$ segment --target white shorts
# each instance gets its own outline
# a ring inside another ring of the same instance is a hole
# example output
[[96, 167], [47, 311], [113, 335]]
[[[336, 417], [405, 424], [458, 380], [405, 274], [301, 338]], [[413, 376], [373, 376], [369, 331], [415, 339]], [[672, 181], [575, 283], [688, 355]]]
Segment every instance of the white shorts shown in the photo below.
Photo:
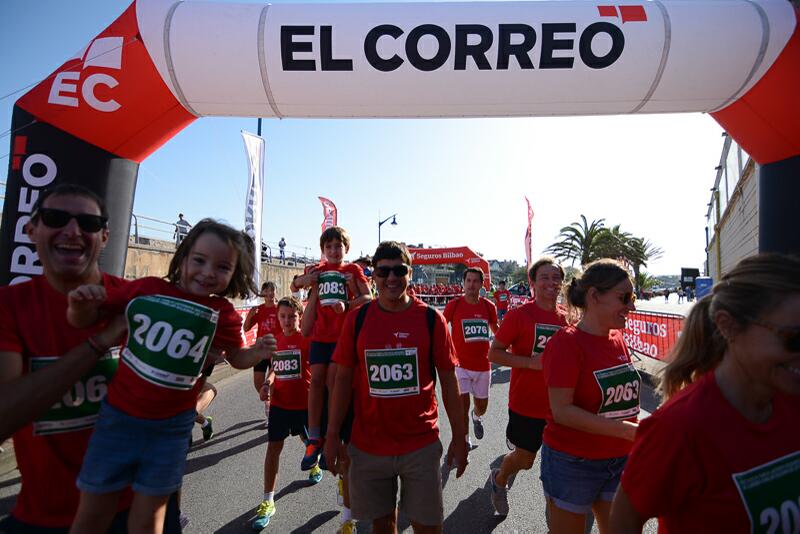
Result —
[[491, 371], [472, 371], [459, 367], [455, 368], [461, 394], [472, 394], [475, 398], [484, 399], [488, 399], [489, 395], [489, 390], [491, 378]]

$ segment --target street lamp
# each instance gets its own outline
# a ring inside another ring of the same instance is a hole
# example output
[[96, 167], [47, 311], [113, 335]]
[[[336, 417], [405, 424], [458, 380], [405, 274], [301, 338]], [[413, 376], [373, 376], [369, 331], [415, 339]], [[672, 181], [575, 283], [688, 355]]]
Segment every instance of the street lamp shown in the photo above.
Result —
[[396, 214], [394, 214], [381, 221], [379, 221], [378, 226], [378, 239], [379, 245], [381, 242], [381, 226], [387, 222], [391, 219], [391, 225], [397, 225], [396, 218]]

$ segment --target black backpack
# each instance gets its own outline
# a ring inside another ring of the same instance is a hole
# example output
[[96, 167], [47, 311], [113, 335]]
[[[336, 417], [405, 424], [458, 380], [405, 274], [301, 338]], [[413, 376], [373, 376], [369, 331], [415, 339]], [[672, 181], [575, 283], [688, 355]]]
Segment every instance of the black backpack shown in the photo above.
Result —
[[[436, 310], [432, 307], [426, 304], [426, 319], [429, 335], [429, 355], [430, 371], [435, 389], [437, 378], [433, 354], [433, 339], [434, 327], [436, 319]], [[357, 347], [360, 332], [364, 322], [370, 302], [368, 302], [359, 309], [356, 316], [354, 328], [354, 347]]]

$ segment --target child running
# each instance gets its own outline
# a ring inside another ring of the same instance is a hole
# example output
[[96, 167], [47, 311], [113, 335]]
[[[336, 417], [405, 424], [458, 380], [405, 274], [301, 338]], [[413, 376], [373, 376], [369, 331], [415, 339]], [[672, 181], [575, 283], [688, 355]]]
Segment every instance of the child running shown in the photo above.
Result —
[[[277, 349], [273, 358], [269, 379], [262, 384], [262, 391], [272, 389], [271, 395], [272, 405], [269, 413], [268, 442], [264, 465], [264, 493], [263, 500], [256, 510], [256, 516], [252, 523], [253, 530], [261, 530], [269, 524], [271, 516], [275, 514], [274, 494], [280, 458], [285, 439], [290, 435], [299, 436], [305, 443], [306, 435], [308, 395], [311, 375], [308, 358], [309, 348], [309, 339], [301, 335], [299, 322], [303, 312], [302, 304], [294, 297], [284, 297], [277, 303], [278, 319], [282, 331], [277, 336]], [[308, 479], [311, 484], [317, 484], [322, 478], [323, 474], [321, 468], [317, 465], [310, 470]]]
[[[257, 327], [257, 337], [262, 337], [270, 333], [277, 337], [277, 334], [281, 332], [281, 327], [279, 323], [275, 296], [276, 286], [274, 282], [269, 281], [262, 283], [260, 295], [264, 298], [264, 303], [256, 307], [251, 308], [244, 320], [243, 330], [247, 333], [255, 324]], [[270, 361], [265, 360], [253, 367], [253, 381], [256, 392], [260, 394], [261, 399], [264, 403], [265, 425], [268, 429], [270, 408], [269, 387], [262, 394], [262, 387], [265, 382]]]
[[253, 243], [244, 233], [206, 218], [195, 226], [181, 243], [170, 263], [166, 280], [154, 277], [143, 278], [107, 292], [101, 285], [84, 285], [69, 293], [67, 319], [76, 327], [87, 327], [104, 318], [124, 312], [129, 324], [129, 334], [118, 371], [108, 390], [77, 481], [81, 494], [77, 515], [70, 532], [74, 534], [104, 532], [111, 521], [121, 490], [132, 485], [134, 497], [128, 520], [128, 532], [161, 532], [168, 496], [181, 487], [199, 390], [209, 348], [222, 353], [233, 367], [245, 369], [272, 355], [276, 343], [272, 335], [261, 338], [251, 347], [243, 348], [240, 317], [225, 296], [245, 298], [256, 289], [251, 276], [253, 269]]

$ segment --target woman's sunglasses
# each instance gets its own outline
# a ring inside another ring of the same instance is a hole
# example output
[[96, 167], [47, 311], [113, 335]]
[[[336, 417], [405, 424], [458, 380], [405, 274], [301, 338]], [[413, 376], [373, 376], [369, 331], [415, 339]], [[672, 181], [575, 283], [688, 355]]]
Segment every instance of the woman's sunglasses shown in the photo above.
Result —
[[632, 303], [635, 303], [636, 299], [636, 295], [632, 292], [617, 292], [617, 296], [618, 296], [622, 304], [627, 306]]
[[33, 216], [34, 220], [39, 219], [47, 227], [56, 229], [65, 227], [71, 219], [75, 219], [80, 229], [85, 232], [94, 233], [99, 231], [106, 227], [108, 218], [99, 215], [85, 214], [73, 214], [63, 210], [50, 208], [39, 208]]
[[373, 276], [380, 278], [387, 278], [390, 273], [394, 273], [398, 277], [402, 277], [408, 275], [410, 270], [409, 266], [404, 264], [392, 266], [383, 266], [375, 267], [373, 272]]
[[800, 327], [784, 327], [761, 321], [750, 319], [752, 323], [767, 329], [774, 333], [781, 338], [784, 344], [784, 348], [787, 352], [794, 353], [800, 353]]

